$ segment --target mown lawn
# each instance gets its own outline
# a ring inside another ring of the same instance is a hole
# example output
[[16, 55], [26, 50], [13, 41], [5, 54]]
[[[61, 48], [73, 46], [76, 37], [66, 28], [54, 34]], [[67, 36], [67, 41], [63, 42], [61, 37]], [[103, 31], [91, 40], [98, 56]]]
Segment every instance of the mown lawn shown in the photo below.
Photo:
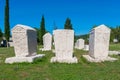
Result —
[[110, 50], [114, 51], [112, 50], [115, 50], [120, 51], [120, 43], [116, 44], [111, 43], [110, 48], [109, 46]]
[[[53, 51], [42, 52], [38, 50], [37, 53], [40, 54], [46, 54], [46, 56], [41, 59], [37, 59], [32, 63], [24, 63], [6, 64], [4, 62], [5, 58], [8, 57], [14, 56], [14, 52], [13, 48], [0, 48], [0, 80], [120, 80], [120, 56], [112, 56], [118, 58], [119, 60], [114, 62], [110, 62], [94, 63], [87, 62], [82, 56], [83, 54], [87, 54], [88, 52], [80, 50], [75, 49], [74, 51], [74, 55], [78, 57], [79, 63], [77, 64], [71, 64], [61, 63], [63, 64], [57, 63], [50, 63], [50, 60], [53, 55], [54, 57], [54, 53], [51, 52]], [[119, 46], [118, 44], [117, 46]]]

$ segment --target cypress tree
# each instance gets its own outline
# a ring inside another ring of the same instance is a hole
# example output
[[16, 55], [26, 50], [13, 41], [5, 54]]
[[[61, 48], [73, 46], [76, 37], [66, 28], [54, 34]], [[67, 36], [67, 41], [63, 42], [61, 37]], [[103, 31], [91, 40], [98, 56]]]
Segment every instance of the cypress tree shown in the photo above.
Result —
[[43, 45], [43, 36], [46, 32], [45, 27], [45, 20], [43, 15], [41, 21], [40, 26], [39, 37], [40, 45]]
[[10, 30], [9, 17], [9, 0], [6, 0], [5, 11], [5, 22], [4, 26], [5, 24], [4, 28], [5, 27], [4, 31], [5, 33], [5, 37], [8, 43], [10, 35]]
[[0, 29], [0, 43], [2, 40], [3, 34], [1, 28]]
[[64, 25], [64, 29], [74, 29], [72, 27], [71, 20], [68, 18], [67, 18]]

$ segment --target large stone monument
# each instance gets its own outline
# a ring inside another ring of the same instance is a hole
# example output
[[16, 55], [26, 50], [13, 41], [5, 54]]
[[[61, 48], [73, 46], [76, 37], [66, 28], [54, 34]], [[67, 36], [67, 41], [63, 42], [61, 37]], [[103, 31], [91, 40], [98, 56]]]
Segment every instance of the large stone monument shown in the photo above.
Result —
[[76, 57], [73, 56], [73, 52], [74, 38], [74, 31], [72, 30], [54, 30], [53, 34], [54, 38], [55, 48], [55, 57], [53, 57], [51, 58], [51, 62], [55, 62], [66, 63], [77, 63], [78, 62]]
[[52, 35], [50, 33], [46, 33], [43, 37], [43, 47], [45, 47], [40, 50], [44, 51], [48, 51], [51, 50], [52, 44]]
[[88, 61], [93, 62], [99, 62], [107, 60], [108, 61], [117, 60], [114, 58], [108, 57], [109, 44], [110, 36], [110, 30], [107, 26], [103, 25], [100, 25], [100, 26], [93, 28], [94, 29], [90, 32], [89, 47], [89, 55], [83, 55], [83, 57], [85, 57]]
[[75, 44], [75, 48], [78, 49], [83, 49], [84, 47], [84, 41], [85, 43], [84, 39], [78, 39]]
[[24, 62], [33, 62], [34, 59], [40, 57], [44, 56], [44, 54], [40, 54], [38, 55], [36, 54], [37, 46], [37, 39], [36, 30], [28, 26], [18, 24], [18, 25], [15, 26], [12, 30], [12, 37], [14, 45], [15, 55], [15, 57], [11, 57], [6, 59], [5, 62], [5, 63], [9, 63]]

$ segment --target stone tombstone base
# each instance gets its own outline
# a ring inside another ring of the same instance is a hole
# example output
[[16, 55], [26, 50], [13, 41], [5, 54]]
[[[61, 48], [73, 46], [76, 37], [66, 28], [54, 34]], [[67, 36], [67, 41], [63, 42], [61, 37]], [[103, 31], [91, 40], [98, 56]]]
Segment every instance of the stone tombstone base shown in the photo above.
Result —
[[108, 55], [120, 55], [120, 51], [109, 51]]
[[93, 58], [88, 55], [83, 55], [83, 56], [87, 61], [92, 62], [99, 62], [110, 61], [114, 61], [119, 59], [113, 58], [108, 56], [107, 58], [97, 59]]
[[39, 50], [44, 51], [50, 51], [51, 49], [40, 48]]
[[19, 63], [26, 62], [30, 63], [34, 61], [34, 59], [39, 58], [43, 58], [41, 57], [45, 56], [45, 54], [39, 54], [37, 55], [25, 57], [14, 57], [6, 58], [5, 63], [9, 63], [10, 64], [15, 63]]
[[67, 58], [63, 59], [63, 58], [52, 57], [50, 62], [52, 63], [56, 62], [63, 63], [78, 63], [78, 61], [76, 57], [71, 58]]

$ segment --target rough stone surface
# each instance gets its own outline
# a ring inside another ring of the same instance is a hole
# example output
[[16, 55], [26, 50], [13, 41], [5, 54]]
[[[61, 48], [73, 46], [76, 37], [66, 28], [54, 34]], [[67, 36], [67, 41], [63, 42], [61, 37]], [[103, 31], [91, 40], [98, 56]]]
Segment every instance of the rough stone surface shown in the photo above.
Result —
[[74, 41], [74, 31], [72, 30], [54, 30], [53, 34], [54, 36], [55, 50], [55, 57], [53, 57], [51, 58], [51, 62], [55, 62], [66, 63], [77, 63], [78, 62], [76, 57], [73, 57], [73, 47], [74, 43], [73, 45]]
[[82, 56], [88, 60], [86, 61], [93, 62], [99, 62], [110, 61], [114, 61], [119, 59], [109, 57], [109, 56], [103, 59], [102, 57], [102, 59], [98, 58], [93, 58], [88, 55], [84, 55]]
[[101, 25], [95, 28], [90, 32], [89, 47], [89, 57], [84, 57], [87, 58], [92, 58], [94, 60], [101, 60], [99, 61], [103, 60], [107, 60], [108, 56], [109, 43], [110, 35], [110, 29], [104, 25]]
[[41, 57], [45, 56], [45, 54], [40, 54], [36, 55], [27, 57], [14, 57], [6, 58], [5, 63], [10, 63], [8, 64], [16, 63], [29, 62], [29, 63], [33, 62], [35, 58], [43, 58]]
[[84, 41], [85, 43], [84, 39], [78, 39], [75, 44], [75, 48], [78, 49], [83, 49], [84, 47]]
[[52, 44], [52, 35], [50, 33], [46, 33], [43, 37], [43, 45], [45, 47], [40, 50], [45, 51], [51, 50]]
[[109, 55], [120, 55], [120, 51], [109, 51]]
[[12, 30], [12, 37], [14, 45], [15, 53], [16, 56], [22, 56], [23, 57], [32, 55], [36, 55], [37, 45], [37, 39], [36, 30], [28, 26], [22, 25], [16, 25]]
[[106, 58], [108, 55], [109, 44], [110, 34], [110, 29], [104, 25], [101, 25], [95, 28], [90, 32], [90, 36], [89, 45], [90, 46], [89, 49], [89, 55], [94, 58], [101, 58], [99, 59], [104, 58]]
[[37, 48], [37, 39], [36, 30], [28, 26], [18, 24], [18, 25], [15, 26], [12, 30], [12, 37], [14, 45], [15, 55], [15, 57], [9, 58], [7, 58], [5, 62], [8, 63], [10, 62], [7, 60], [11, 60], [9, 61], [14, 62], [15, 59], [15, 62], [18, 57], [17, 63], [18, 62], [25, 61], [25, 59], [22, 60], [23, 57], [27, 59], [29, 62], [28, 57], [30, 57], [37, 56], [36, 52]]

